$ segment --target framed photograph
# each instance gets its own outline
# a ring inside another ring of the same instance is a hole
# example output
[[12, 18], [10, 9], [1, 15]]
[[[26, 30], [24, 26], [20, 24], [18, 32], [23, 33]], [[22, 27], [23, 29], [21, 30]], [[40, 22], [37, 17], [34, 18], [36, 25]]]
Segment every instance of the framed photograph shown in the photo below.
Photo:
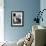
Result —
[[11, 26], [18, 26], [16, 27], [20, 26], [24, 26], [24, 11], [11, 11]]

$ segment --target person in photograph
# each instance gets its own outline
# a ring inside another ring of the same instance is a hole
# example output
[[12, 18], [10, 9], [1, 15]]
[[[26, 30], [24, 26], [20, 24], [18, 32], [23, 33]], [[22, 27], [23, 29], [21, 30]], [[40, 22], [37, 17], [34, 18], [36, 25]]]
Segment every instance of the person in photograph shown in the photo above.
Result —
[[16, 13], [14, 13], [13, 16], [13, 23], [16, 24], [21, 24], [21, 18], [17, 17]]

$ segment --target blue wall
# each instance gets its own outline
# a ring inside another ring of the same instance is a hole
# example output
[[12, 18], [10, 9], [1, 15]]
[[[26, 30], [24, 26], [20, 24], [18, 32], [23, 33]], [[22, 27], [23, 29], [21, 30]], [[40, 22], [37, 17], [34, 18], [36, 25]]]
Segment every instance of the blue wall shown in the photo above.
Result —
[[[31, 32], [33, 18], [37, 16], [36, 15], [35, 12], [39, 11], [40, 7], [40, 0], [5, 0], [4, 6], [5, 4], [4, 15], [4, 21], [5, 19], [4, 24], [5, 28], [4, 26], [5, 30], [4, 28], [5, 34], [4, 32], [5, 38], [5, 40], [10, 41], [17, 41], [21, 38], [25, 36], [30, 30]], [[11, 11], [21, 11], [19, 10], [24, 11], [24, 26], [22, 27], [11, 27]]]

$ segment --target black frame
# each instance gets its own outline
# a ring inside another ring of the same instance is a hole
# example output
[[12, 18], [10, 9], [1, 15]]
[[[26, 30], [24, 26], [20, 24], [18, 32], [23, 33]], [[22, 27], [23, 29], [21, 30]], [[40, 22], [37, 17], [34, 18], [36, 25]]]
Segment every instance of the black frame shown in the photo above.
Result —
[[[24, 11], [11, 11], [11, 25], [13, 27], [20, 27], [24, 26]], [[13, 25], [12, 18], [13, 20], [12, 15], [13, 17], [12, 13], [13, 13], [15, 12], [19, 13], [18, 12], [22, 13], [22, 25]]]

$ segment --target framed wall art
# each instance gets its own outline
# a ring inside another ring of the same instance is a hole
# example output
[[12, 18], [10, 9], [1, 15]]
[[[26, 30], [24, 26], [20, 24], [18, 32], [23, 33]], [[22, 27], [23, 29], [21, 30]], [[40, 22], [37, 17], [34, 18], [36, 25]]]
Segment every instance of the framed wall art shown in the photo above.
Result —
[[20, 26], [24, 26], [24, 11], [11, 11], [11, 26], [18, 26], [16, 27]]

